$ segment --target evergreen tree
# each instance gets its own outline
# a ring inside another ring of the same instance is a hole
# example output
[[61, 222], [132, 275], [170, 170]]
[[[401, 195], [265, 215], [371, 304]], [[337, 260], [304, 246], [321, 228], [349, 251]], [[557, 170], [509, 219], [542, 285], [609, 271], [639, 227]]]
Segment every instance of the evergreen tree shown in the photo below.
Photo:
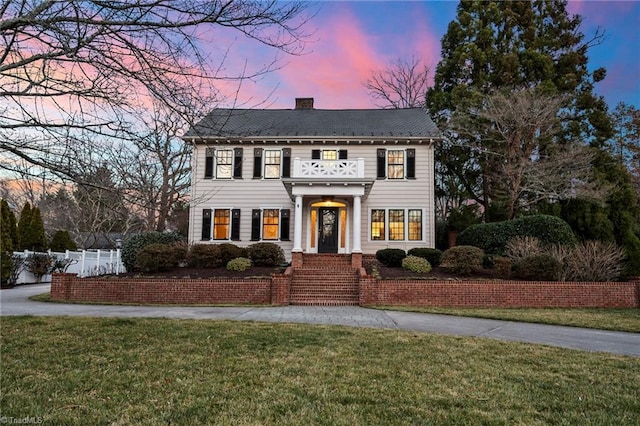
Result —
[[18, 247], [20, 251], [29, 249], [28, 244], [30, 240], [29, 231], [30, 233], [31, 216], [32, 212], [31, 205], [27, 202], [22, 209], [19, 217], [18, 226], [18, 238], [19, 242]]
[[[611, 128], [604, 100], [593, 93], [593, 84], [605, 77], [606, 71], [601, 68], [589, 73], [587, 53], [589, 46], [602, 40], [602, 33], [596, 33], [592, 40], [586, 40], [580, 30], [581, 16], [569, 16], [566, 10], [566, 1], [551, 1], [537, 0], [508, 2], [488, 1], [461, 1], [458, 7], [456, 19], [450, 24], [442, 40], [442, 59], [435, 70], [434, 87], [427, 92], [427, 104], [431, 113], [441, 126], [461, 111], [465, 113], [482, 108], [488, 95], [497, 91], [507, 92], [518, 89], [534, 87], [547, 95], [567, 97], [561, 111], [565, 116], [562, 124], [565, 130], [550, 140], [542, 140], [538, 149], [543, 152], [574, 138], [596, 144], [610, 136]], [[448, 132], [448, 141], [438, 146], [436, 154], [439, 165], [438, 185], [442, 188], [459, 188], [464, 195], [482, 204], [486, 215], [502, 202], [499, 195], [504, 192], [504, 181], [489, 172], [500, 168], [496, 162], [502, 159], [489, 155], [492, 151], [491, 141], [481, 132], [470, 135]]]
[[7, 253], [11, 253], [18, 247], [15, 243], [17, 239], [16, 221], [14, 215], [5, 199], [0, 201], [0, 252], [3, 256]]
[[38, 208], [32, 208], [30, 204], [27, 202], [21, 212], [18, 224], [19, 244], [20, 250], [45, 251], [48, 245], [42, 218]]
[[77, 246], [71, 237], [68, 231], [59, 230], [54, 233], [52, 237], [49, 245], [51, 250], [55, 252], [63, 252], [67, 250], [76, 250]]
[[29, 227], [29, 237], [30, 249], [34, 251], [46, 251], [48, 247], [48, 243], [40, 210], [40, 209], [36, 207], [31, 212], [31, 219]]

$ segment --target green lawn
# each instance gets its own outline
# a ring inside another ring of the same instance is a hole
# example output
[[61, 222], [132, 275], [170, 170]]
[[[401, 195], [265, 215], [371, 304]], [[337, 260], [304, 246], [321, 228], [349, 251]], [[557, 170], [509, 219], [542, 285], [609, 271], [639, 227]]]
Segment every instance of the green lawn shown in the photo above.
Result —
[[568, 424], [616, 425], [640, 424], [640, 358], [636, 358], [474, 338], [463, 338], [395, 331], [322, 326], [191, 320], [1, 317], [1, 352], [0, 415], [6, 418], [42, 417], [46, 424], [102, 424], [119, 425], [272, 424], [383, 425], [403, 424]]
[[640, 333], [640, 308], [626, 309], [594, 308], [460, 308], [442, 308], [395, 307], [377, 307], [381, 309], [453, 315], [524, 322], [571, 326], [597, 329]]

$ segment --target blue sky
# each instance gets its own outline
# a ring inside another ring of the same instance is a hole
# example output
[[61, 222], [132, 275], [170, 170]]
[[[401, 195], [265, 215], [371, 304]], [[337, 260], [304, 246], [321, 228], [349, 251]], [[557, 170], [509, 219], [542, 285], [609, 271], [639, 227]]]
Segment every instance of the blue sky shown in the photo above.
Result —
[[[244, 82], [240, 90], [240, 99], [250, 106], [268, 99], [260, 107], [279, 108], [292, 108], [294, 97], [315, 97], [317, 108], [337, 109], [342, 108], [376, 108], [375, 104], [362, 84], [374, 69], [379, 69], [399, 58], [407, 59], [413, 55], [423, 60], [434, 72], [440, 56], [440, 41], [448, 25], [456, 16], [457, 1], [325, 1], [318, 4], [319, 10], [309, 23], [308, 31], [314, 31], [303, 55], [281, 57], [279, 69], [260, 79]], [[601, 67], [607, 68], [607, 78], [596, 85], [596, 93], [604, 96], [611, 109], [621, 100], [640, 108], [640, 1], [569, 1], [568, 12], [583, 16], [582, 31], [588, 39], [600, 26], [607, 32], [603, 43], [589, 50], [589, 66], [591, 70]], [[244, 63], [244, 58], [255, 67], [267, 62], [274, 52], [255, 45], [247, 49], [238, 49], [248, 56], [231, 59], [230, 67]]]

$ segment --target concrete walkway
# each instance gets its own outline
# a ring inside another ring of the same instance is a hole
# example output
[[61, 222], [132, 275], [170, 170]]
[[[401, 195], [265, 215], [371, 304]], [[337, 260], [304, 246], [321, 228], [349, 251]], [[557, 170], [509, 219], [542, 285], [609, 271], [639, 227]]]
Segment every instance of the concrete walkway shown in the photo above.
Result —
[[628, 333], [579, 328], [460, 317], [442, 315], [386, 311], [356, 307], [312, 307], [298, 306], [276, 307], [183, 307], [90, 305], [31, 302], [28, 297], [50, 291], [50, 284], [20, 286], [0, 292], [0, 315], [71, 316], [116, 317], [158, 317], [171, 318], [279, 322], [336, 325], [417, 331], [453, 335], [481, 337], [549, 345], [589, 351], [606, 352], [640, 357], [640, 333]]

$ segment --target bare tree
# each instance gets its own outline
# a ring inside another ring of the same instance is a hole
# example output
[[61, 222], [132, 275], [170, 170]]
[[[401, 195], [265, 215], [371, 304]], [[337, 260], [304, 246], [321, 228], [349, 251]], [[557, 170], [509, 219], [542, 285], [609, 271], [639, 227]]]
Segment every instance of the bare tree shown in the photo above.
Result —
[[378, 102], [380, 107], [387, 108], [424, 108], [426, 101], [426, 94], [428, 87], [428, 80], [429, 68], [421, 63], [420, 59], [413, 57], [408, 60], [399, 59], [389, 65], [383, 69], [372, 72], [372, 76], [363, 83], [368, 90], [371, 97]]
[[147, 120], [145, 132], [131, 144], [123, 145], [111, 150], [108, 156], [110, 165], [119, 177], [124, 196], [134, 210], [139, 210], [144, 218], [147, 230], [164, 231], [173, 206], [186, 200], [190, 179], [191, 145], [185, 143], [178, 138], [187, 125], [184, 119], [174, 112], [157, 105], [153, 115]]
[[304, 41], [305, 4], [296, 2], [229, 0], [134, 0], [130, 1], [74, 0], [62, 1], [6, 0], [0, 3], [0, 123], [0, 169], [13, 170], [18, 159], [39, 166], [64, 178], [79, 179], [81, 171], [96, 158], [86, 155], [88, 149], [108, 138], [129, 139], [136, 137], [132, 124], [137, 108], [150, 100], [158, 102], [181, 114], [197, 94], [218, 97], [216, 81], [248, 78], [269, 70], [270, 65], [252, 72], [241, 71], [240, 75], [226, 75], [222, 65], [227, 52], [220, 58], [212, 58], [206, 47], [215, 43], [220, 32], [229, 30], [287, 53], [299, 53]]
[[509, 219], [517, 216], [521, 209], [543, 199], [555, 201], [562, 199], [581, 198], [603, 201], [608, 193], [608, 188], [598, 187], [593, 176], [592, 163], [594, 156], [588, 147], [575, 143], [557, 144], [552, 141], [562, 130], [561, 110], [567, 100], [561, 96], [544, 95], [535, 89], [527, 88], [504, 93], [497, 92], [485, 98], [482, 108], [456, 113], [451, 122], [451, 129], [454, 133], [467, 136], [466, 140], [473, 141], [473, 146], [466, 147], [474, 153], [483, 183], [482, 191], [493, 201], [504, 202]]

